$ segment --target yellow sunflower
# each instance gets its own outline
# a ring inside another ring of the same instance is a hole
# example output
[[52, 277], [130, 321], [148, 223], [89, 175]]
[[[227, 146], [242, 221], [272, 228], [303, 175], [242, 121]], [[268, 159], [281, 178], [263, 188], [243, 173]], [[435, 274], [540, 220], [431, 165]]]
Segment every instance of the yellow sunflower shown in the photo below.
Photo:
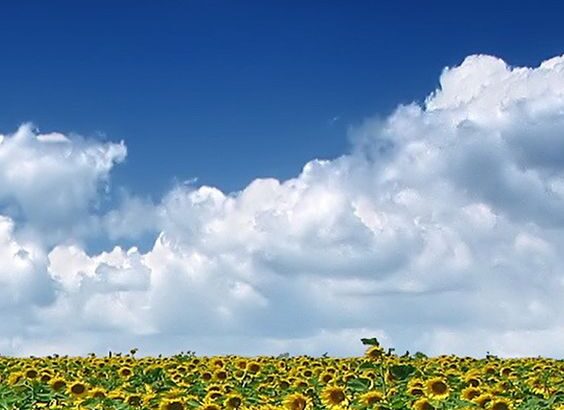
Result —
[[301, 393], [294, 393], [285, 397], [283, 401], [283, 405], [285, 409], [290, 410], [302, 410], [309, 409], [312, 405], [312, 399], [306, 396]]
[[261, 369], [261, 364], [256, 361], [252, 361], [247, 364], [247, 369], [251, 374], [255, 374], [258, 373]]
[[360, 395], [359, 400], [364, 406], [369, 407], [370, 407], [380, 402], [384, 399], [384, 396], [382, 392], [376, 390], [372, 390], [367, 392]]
[[34, 379], [39, 376], [39, 371], [35, 368], [34, 367], [30, 367], [25, 369], [24, 370], [24, 376], [29, 379]]
[[408, 393], [412, 396], [424, 396], [425, 394], [425, 393], [422, 387], [414, 386], [409, 388], [408, 389]]
[[492, 395], [488, 393], [483, 393], [479, 396], [475, 397], [472, 401], [482, 408], [485, 408], [488, 404], [488, 403], [492, 401]]
[[439, 377], [430, 378], [426, 383], [427, 392], [429, 397], [433, 399], [441, 400], [446, 398], [449, 394], [449, 387], [445, 379]]
[[73, 383], [68, 387], [68, 391], [72, 396], [77, 397], [81, 397], [85, 395], [87, 393], [88, 389], [85, 383], [78, 381]]
[[214, 372], [214, 380], [216, 380], [220, 382], [224, 382], [228, 377], [228, 373], [222, 368], [220, 368]]
[[413, 403], [412, 408], [414, 410], [433, 410], [435, 409], [427, 398], [420, 398]]
[[200, 410], [221, 410], [221, 408], [218, 404], [207, 401], [204, 400], [204, 403], [197, 409]]
[[185, 408], [183, 401], [179, 399], [173, 398], [175, 399], [164, 399], [161, 403], [159, 407], [159, 410], [184, 410]]
[[334, 379], [334, 375], [331, 372], [327, 371], [323, 371], [319, 376], [319, 380], [321, 383], [325, 383], [325, 384], [330, 382]]
[[103, 398], [107, 397], [107, 392], [103, 389], [98, 387], [93, 389], [92, 388], [89, 392], [89, 395], [90, 397], [100, 399], [105, 399]]
[[378, 346], [373, 346], [366, 350], [365, 355], [368, 359], [373, 360], [377, 360], [383, 357], [384, 355], [384, 350], [382, 347]]
[[509, 410], [513, 409], [513, 406], [511, 401], [505, 398], [496, 398], [489, 402], [488, 405], [489, 409], [492, 410]]
[[131, 406], [136, 407], [141, 406], [139, 405], [143, 404], [143, 398], [141, 395], [133, 393], [128, 395], [125, 400], [126, 403]]
[[342, 387], [334, 385], [324, 387], [322, 391], [320, 397], [322, 402], [326, 407], [331, 408], [338, 405], [344, 405], [348, 404], [348, 400], [345, 393], [344, 389]]
[[240, 394], [236, 393], [232, 393], [228, 395], [227, 396], [224, 401], [224, 404], [227, 409], [237, 409], [242, 406], [243, 402], [243, 398]]
[[60, 391], [66, 388], [67, 384], [65, 380], [61, 378], [54, 378], [56, 379], [52, 379], [49, 384], [50, 384], [51, 389], [55, 390], [56, 391]]
[[132, 375], [133, 372], [132, 371], [130, 367], [125, 366], [121, 368], [120, 368], [118, 372], [120, 376], [126, 378]]

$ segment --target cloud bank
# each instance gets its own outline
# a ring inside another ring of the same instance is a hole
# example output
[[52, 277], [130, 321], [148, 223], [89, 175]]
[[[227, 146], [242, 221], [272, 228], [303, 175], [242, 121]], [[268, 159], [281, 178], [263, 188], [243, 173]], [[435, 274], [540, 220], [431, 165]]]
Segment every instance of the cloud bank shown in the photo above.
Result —
[[[378, 336], [386, 346], [402, 350], [482, 356], [487, 352], [504, 356], [545, 355], [561, 358], [564, 353], [564, 262], [557, 249], [564, 247], [564, 56], [552, 58], [535, 68], [513, 67], [493, 56], [471, 55], [458, 66], [443, 69], [439, 87], [420, 104], [401, 105], [385, 119], [370, 119], [350, 129], [351, 151], [332, 160], [315, 159], [305, 164], [299, 176], [285, 181], [269, 178], [253, 180], [243, 191], [226, 194], [214, 187], [178, 185], [155, 203], [130, 195], [115, 209], [103, 214], [95, 210], [112, 168], [126, 158], [126, 145], [93, 141], [60, 134], [38, 134], [27, 124], [12, 135], [0, 136], [0, 242], [1, 321], [8, 324], [0, 330], [0, 349], [9, 354], [32, 354], [104, 352], [139, 347], [144, 355], [192, 350], [200, 354], [276, 354], [281, 353], [346, 356], [363, 354], [360, 337]], [[134, 240], [148, 232], [155, 233], [154, 247], [145, 253], [117, 246], [109, 252], [89, 255], [81, 244], [85, 236], [100, 235], [115, 241]]]

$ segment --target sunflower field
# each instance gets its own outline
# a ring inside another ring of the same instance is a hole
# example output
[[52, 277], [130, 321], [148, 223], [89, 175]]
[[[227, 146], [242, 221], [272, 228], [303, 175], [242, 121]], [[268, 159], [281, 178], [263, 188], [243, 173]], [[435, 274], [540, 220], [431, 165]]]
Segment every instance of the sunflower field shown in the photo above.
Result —
[[280, 355], [276, 357], [257, 356], [253, 358], [233, 356], [197, 357], [191, 352], [168, 357], [135, 357], [135, 349], [127, 354], [109, 354], [105, 357], [73, 357], [53, 355], [41, 358], [18, 358], [0, 357], [0, 409], [75, 409], [238, 410], [285, 409], [289, 410], [344, 409], [413, 409], [417, 410], [450, 409], [532, 410], [543, 409], [564, 410], [564, 361], [546, 358], [502, 359], [489, 355], [484, 359], [450, 356], [428, 357], [420, 353], [397, 356], [391, 348], [386, 352], [375, 339], [361, 339], [368, 347], [363, 357], [341, 358]]

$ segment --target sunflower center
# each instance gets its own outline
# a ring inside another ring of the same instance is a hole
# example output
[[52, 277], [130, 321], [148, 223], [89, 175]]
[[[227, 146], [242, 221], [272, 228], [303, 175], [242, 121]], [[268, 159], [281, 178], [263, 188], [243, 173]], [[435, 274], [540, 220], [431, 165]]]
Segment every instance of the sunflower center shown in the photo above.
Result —
[[336, 391], [331, 391], [330, 394], [331, 401], [335, 403], [339, 403], [343, 401], [345, 398], [345, 396], [343, 392], [339, 390], [334, 390]]
[[302, 410], [305, 408], [306, 404], [306, 403], [305, 399], [301, 398], [298, 398], [294, 400], [292, 404], [292, 409], [297, 410]]
[[71, 387], [71, 389], [72, 393], [76, 394], [80, 394], [84, 393], [85, 389], [85, 386], [81, 384], [76, 384]]
[[128, 398], [127, 403], [130, 405], [136, 406], [140, 404], [141, 404], [141, 397], [139, 396], [132, 396]]
[[66, 385], [67, 384], [63, 381], [55, 381], [53, 385], [53, 387], [55, 390], [59, 390], [65, 387]]
[[181, 402], [176, 401], [169, 403], [167, 406], [167, 410], [184, 410], [184, 407]]
[[38, 373], [37, 371], [33, 370], [29, 370], [26, 372], [26, 376], [29, 378], [33, 378], [37, 377]]
[[369, 396], [367, 400], [367, 403], [370, 405], [377, 403], [381, 401], [381, 397], [377, 395], [371, 395], [373, 396]]
[[433, 382], [432, 389], [433, 393], [438, 394], [442, 394], [446, 393], [448, 387], [447, 386], [444, 382], [439, 381], [434, 383]]

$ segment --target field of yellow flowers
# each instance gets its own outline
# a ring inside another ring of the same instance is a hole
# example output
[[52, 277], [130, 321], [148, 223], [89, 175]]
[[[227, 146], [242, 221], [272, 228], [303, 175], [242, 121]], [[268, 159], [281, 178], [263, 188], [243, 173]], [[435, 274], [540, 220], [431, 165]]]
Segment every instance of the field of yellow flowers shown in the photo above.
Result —
[[414, 409], [418, 410], [449, 409], [533, 410], [542, 409], [564, 410], [564, 361], [544, 358], [526, 359], [502, 359], [489, 355], [483, 359], [444, 356], [429, 358], [422, 354], [396, 356], [392, 349], [384, 350], [375, 339], [361, 339], [367, 347], [364, 357], [338, 358], [281, 355], [277, 358], [262, 356], [252, 358], [231, 356], [197, 357], [191, 352], [168, 357], [135, 357], [135, 350], [126, 355], [109, 353], [107, 357], [60, 357], [56, 355], [40, 358], [18, 358], [0, 357], [0, 409], [79, 409], [236, 410], [285, 409], [289, 410], [346, 409]]

